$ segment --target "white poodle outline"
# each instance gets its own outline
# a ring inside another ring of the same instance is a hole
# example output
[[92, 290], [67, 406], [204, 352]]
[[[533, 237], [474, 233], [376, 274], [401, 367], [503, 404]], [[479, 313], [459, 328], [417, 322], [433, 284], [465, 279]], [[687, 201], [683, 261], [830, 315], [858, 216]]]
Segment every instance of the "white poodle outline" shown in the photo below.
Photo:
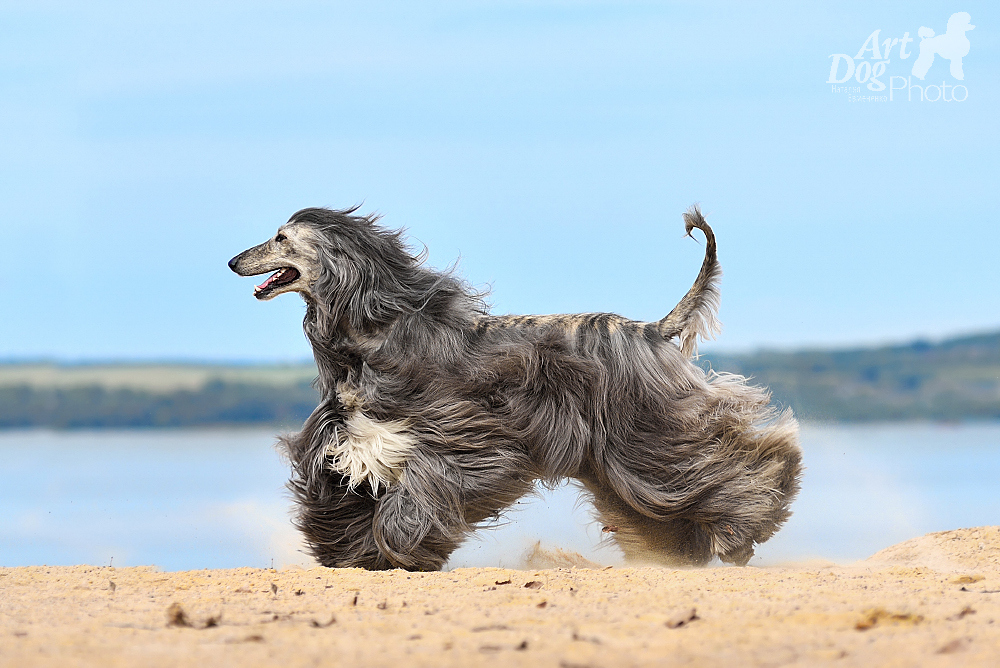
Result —
[[918, 33], [921, 38], [918, 57], [913, 66], [911, 74], [919, 79], [923, 80], [934, 61], [936, 54], [950, 60], [950, 73], [956, 80], [964, 80], [964, 74], [962, 66], [962, 58], [970, 52], [970, 42], [964, 33], [975, 28], [970, 22], [972, 17], [966, 12], [958, 12], [951, 15], [947, 23], [946, 33], [937, 37], [932, 29], [925, 27], [920, 27]]

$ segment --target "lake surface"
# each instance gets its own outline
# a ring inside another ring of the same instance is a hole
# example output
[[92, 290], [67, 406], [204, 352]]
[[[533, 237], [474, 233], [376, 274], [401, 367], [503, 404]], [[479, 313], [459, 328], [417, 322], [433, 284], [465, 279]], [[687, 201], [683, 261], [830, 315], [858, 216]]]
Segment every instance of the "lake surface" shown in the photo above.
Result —
[[[274, 432], [254, 430], [47, 432], [0, 432], [0, 566], [84, 564], [125, 566], [151, 564], [165, 570], [309, 564], [288, 518], [290, 502], [283, 486], [289, 470], [274, 449]], [[776, 536], [759, 548], [751, 563], [761, 565], [818, 558], [842, 563], [862, 559], [887, 546], [932, 531], [1000, 523], [1000, 423], [959, 425], [906, 424], [870, 426], [802, 426], [802, 442], [807, 470], [792, 518]], [[501, 526], [478, 532], [454, 554], [448, 566], [517, 566], [535, 543], [575, 551], [600, 563], [621, 563], [617, 548], [602, 541], [601, 526], [591, 520], [592, 509], [570, 484], [520, 501], [505, 517]]]

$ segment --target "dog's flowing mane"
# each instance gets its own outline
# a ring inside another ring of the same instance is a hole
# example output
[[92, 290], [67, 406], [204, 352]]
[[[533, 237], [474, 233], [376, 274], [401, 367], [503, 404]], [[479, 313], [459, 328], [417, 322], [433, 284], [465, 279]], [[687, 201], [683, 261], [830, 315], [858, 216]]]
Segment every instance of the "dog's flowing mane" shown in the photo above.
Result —
[[316, 232], [314, 239], [321, 270], [313, 291], [317, 295], [331, 295], [330, 300], [317, 300], [312, 304], [317, 308], [313, 319], [318, 330], [327, 336], [350, 333], [373, 334], [393, 324], [401, 317], [421, 312], [440, 323], [455, 320], [454, 325], [468, 325], [472, 316], [487, 313], [487, 308], [481, 296], [451, 271], [437, 271], [424, 266], [426, 251], [413, 256], [402, 241], [403, 230], [389, 230], [378, 225], [379, 215], [354, 215], [358, 206], [338, 210], [315, 208], [303, 209], [292, 216], [290, 222], [305, 225]]
[[315, 208], [303, 209], [292, 216], [290, 222], [305, 226], [312, 231], [320, 271], [312, 292], [321, 298], [306, 297], [307, 307], [304, 329], [313, 346], [317, 363], [330, 373], [320, 373], [318, 381], [320, 391], [329, 391], [352, 368], [356, 368], [367, 353], [390, 337], [420, 346], [420, 357], [433, 356], [442, 343], [456, 338], [456, 333], [473, 326], [476, 318], [489, 313], [483, 294], [476, 291], [451, 270], [439, 271], [425, 266], [426, 251], [413, 255], [403, 242], [403, 230], [390, 230], [378, 225], [378, 215], [355, 215], [357, 206], [338, 210]]

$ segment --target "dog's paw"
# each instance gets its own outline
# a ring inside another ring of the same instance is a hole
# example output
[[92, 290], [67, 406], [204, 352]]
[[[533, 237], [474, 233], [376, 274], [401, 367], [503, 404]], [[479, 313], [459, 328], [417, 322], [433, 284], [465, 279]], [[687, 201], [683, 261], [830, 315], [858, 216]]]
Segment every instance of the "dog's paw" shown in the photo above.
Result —
[[738, 566], [746, 566], [750, 559], [754, 554], [753, 542], [750, 543], [725, 553], [719, 555], [720, 560], [726, 563], [731, 563]]

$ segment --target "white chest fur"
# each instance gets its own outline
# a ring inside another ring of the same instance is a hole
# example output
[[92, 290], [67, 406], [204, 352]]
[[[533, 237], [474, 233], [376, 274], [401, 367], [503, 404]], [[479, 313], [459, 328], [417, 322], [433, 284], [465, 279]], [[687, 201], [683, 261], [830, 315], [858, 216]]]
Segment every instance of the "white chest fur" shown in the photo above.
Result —
[[350, 487], [355, 487], [367, 480], [376, 494], [381, 486], [389, 487], [400, 478], [407, 455], [415, 444], [414, 438], [408, 433], [405, 423], [398, 421], [376, 421], [363, 412], [363, 401], [354, 389], [342, 384], [338, 389], [338, 394], [349, 415], [344, 425], [335, 429], [335, 437], [326, 449], [330, 469], [348, 477]]

